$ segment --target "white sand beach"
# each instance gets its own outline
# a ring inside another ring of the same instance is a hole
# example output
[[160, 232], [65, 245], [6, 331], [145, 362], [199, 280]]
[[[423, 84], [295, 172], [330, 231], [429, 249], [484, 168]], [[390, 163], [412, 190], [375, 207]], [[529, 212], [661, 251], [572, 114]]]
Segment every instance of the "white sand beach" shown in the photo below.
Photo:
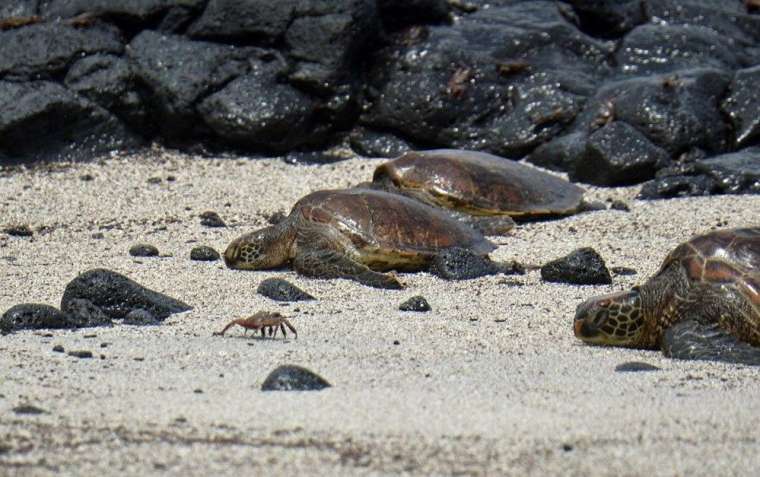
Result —
[[[202, 243], [222, 252], [232, 238], [266, 224], [265, 214], [288, 210], [297, 199], [315, 189], [343, 187], [370, 179], [378, 160], [358, 159], [322, 166], [288, 165], [277, 159], [204, 159], [158, 150], [151, 154], [0, 174], [0, 225], [27, 224], [36, 231], [31, 239], [0, 234], [0, 313], [20, 302], [59, 304], [65, 285], [81, 271], [105, 266], [195, 307], [192, 311], [171, 316], [163, 325], [20, 332], [0, 337], [0, 475], [610, 475], [751, 475], [760, 467], [760, 373], [757, 368], [716, 363], [673, 361], [658, 352], [585, 346], [572, 335], [575, 305], [593, 295], [627, 288], [651, 276], [669, 250], [692, 235], [715, 228], [757, 225], [760, 196], [724, 196], [656, 201], [635, 201], [638, 188], [589, 189], [589, 198], [626, 200], [632, 211], [604, 210], [552, 221], [521, 224], [512, 236], [491, 238], [499, 247], [491, 257], [537, 266], [583, 246], [593, 246], [609, 265], [637, 269], [636, 276], [615, 276], [612, 286], [575, 286], [542, 282], [538, 271], [449, 283], [426, 273], [401, 275], [408, 288], [398, 291], [372, 289], [347, 280], [309, 280], [290, 271], [252, 272], [229, 270], [220, 262], [191, 262], [189, 249]], [[298, 330], [298, 339], [253, 339], [234, 327], [223, 337], [211, 336], [228, 322], [259, 310], [282, 311]], [[266, 375], [280, 364], [300, 364], [325, 377], [333, 386], [320, 392], [261, 392]], [[285, 306], [256, 294], [256, 286], [267, 277], [284, 277], [319, 299]], [[400, 312], [397, 305], [413, 295], [423, 295], [433, 307], [430, 313]], [[159, 258], [132, 258], [126, 251], [136, 242], [152, 243], [162, 252]], [[662, 368], [653, 372], [619, 373], [614, 366], [629, 361], [643, 361]], [[201, 227], [199, 213], [216, 210], [229, 227]], [[70, 350], [92, 350], [92, 360], [52, 351], [55, 344]], [[39, 415], [17, 414], [13, 407], [32, 404], [48, 412]]]

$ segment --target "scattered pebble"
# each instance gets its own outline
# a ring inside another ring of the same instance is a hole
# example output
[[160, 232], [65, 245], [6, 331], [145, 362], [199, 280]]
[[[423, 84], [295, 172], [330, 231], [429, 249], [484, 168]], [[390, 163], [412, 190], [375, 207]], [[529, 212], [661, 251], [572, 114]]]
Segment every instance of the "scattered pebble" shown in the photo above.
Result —
[[190, 259], [196, 261], [215, 261], [220, 259], [220, 254], [216, 250], [211, 247], [203, 245], [200, 245], [193, 248], [190, 253]]
[[95, 177], [92, 175], [88, 173], [87, 173], [80, 175], [79, 179], [82, 181], [88, 182], [89, 181], [93, 181]]
[[162, 178], [160, 177], [149, 177], [146, 182], [149, 184], [159, 184], [162, 182]]
[[154, 246], [149, 244], [140, 243], [132, 245], [129, 250], [129, 255], [136, 257], [154, 257], [159, 255], [159, 250]]
[[45, 410], [36, 406], [27, 404], [25, 405], [21, 405], [17, 406], [12, 409], [14, 413], [18, 414], [33, 415], [45, 414], [49, 413]]
[[649, 363], [632, 361], [619, 364], [615, 368], [615, 372], [637, 372], [656, 371], [662, 369]]
[[625, 202], [621, 200], [613, 200], [610, 205], [610, 209], [627, 212], [630, 211], [630, 206]]
[[94, 354], [90, 351], [86, 350], [76, 350], [74, 351], [70, 351], [67, 353], [69, 356], [76, 357], [81, 359], [88, 358], [92, 358]]
[[278, 367], [269, 374], [262, 385], [261, 391], [301, 391], [320, 390], [332, 386], [324, 378], [303, 367], [291, 365], [284, 365]]
[[403, 311], [422, 312], [427, 312], [431, 310], [431, 308], [429, 304], [425, 298], [421, 296], [414, 296], [399, 305], [399, 310]]
[[97, 239], [96, 240], [102, 239], [105, 237], [103, 233], [101, 232], [96, 232], [91, 235], [92, 240], [93, 239]]
[[226, 227], [226, 225], [219, 215], [219, 214], [213, 211], [205, 211], [199, 215], [201, 219], [201, 225], [203, 226], [216, 228], [217, 227]]
[[196, 394], [202, 394], [203, 392], [203, 390], [198, 388], [193, 391]]
[[636, 270], [632, 268], [621, 266], [617, 266], [615, 267], [611, 267], [610, 270], [614, 274], [623, 276], [624, 275], [633, 275], [638, 274]]
[[541, 267], [541, 276], [544, 281], [551, 282], [584, 285], [612, 284], [611, 276], [602, 258], [593, 248], [585, 247], [576, 250], [565, 256], [547, 263]]
[[257, 293], [273, 300], [278, 301], [290, 302], [294, 301], [315, 300], [313, 296], [297, 287], [286, 280], [279, 278], [269, 278], [262, 281], [257, 288]]
[[28, 237], [33, 235], [33, 231], [28, 225], [24, 224], [13, 224], [15, 225], [10, 225], [3, 229], [3, 232], [9, 235], [13, 236], [24, 237]]
[[61, 345], [55, 345], [52, 349], [53, 352], [57, 352], [61, 353], [65, 352], [65, 350], [63, 346]]

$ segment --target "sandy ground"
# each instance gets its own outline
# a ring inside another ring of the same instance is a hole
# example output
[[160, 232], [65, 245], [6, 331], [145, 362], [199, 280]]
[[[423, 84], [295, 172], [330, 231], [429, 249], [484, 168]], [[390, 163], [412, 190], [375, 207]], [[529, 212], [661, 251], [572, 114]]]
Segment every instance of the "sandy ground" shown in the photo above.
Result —
[[[353, 282], [303, 279], [288, 271], [248, 272], [227, 270], [222, 263], [190, 262], [190, 248], [203, 243], [222, 251], [230, 239], [265, 223], [264, 214], [287, 209], [302, 195], [319, 188], [339, 187], [369, 179], [377, 161], [357, 159], [327, 166], [291, 166], [277, 160], [197, 159], [160, 151], [147, 157], [113, 158], [96, 163], [0, 175], [0, 224], [25, 223], [40, 231], [32, 239], [0, 235], [0, 312], [22, 301], [58, 305], [65, 284], [81, 271], [104, 266], [194, 305], [193, 311], [171, 317], [160, 327], [119, 326], [72, 331], [22, 332], [0, 338], [0, 475], [230, 475], [285, 474], [322, 475], [452, 474], [501, 475], [752, 475], [760, 465], [757, 417], [760, 413], [758, 369], [713, 363], [672, 361], [654, 352], [584, 346], [570, 332], [575, 306], [588, 296], [628, 287], [652, 274], [668, 250], [693, 234], [714, 228], [757, 224], [760, 196], [735, 196], [649, 202], [633, 200], [638, 188], [590, 189], [591, 198], [628, 200], [632, 212], [599, 211], [550, 222], [523, 224], [512, 237], [493, 239], [501, 246], [491, 256], [538, 265], [583, 246], [594, 246], [611, 266], [635, 267], [637, 275], [615, 277], [613, 286], [576, 286], [542, 283], [537, 270], [522, 276], [500, 276], [448, 283], [424, 273], [403, 275], [408, 288], [402, 291], [373, 290]], [[299, 330], [298, 340], [246, 338], [239, 328], [223, 338], [211, 336], [228, 321], [261, 309], [281, 310]], [[263, 392], [258, 389], [269, 371], [284, 363], [305, 365], [334, 384], [322, 392]], [[283, 276], [319, 298], [312, 303], [282, 306], [254, 293], [258, 282], [270, 276]], [[425, 315], [400, 311], [397, 304], [418, 293], [426, 297], [434, 309]], [[156, 244], [163, 256], [136, 260], [126, 252], [137, 241]], [[221, 230], [201, 227], [198, 213], [215, 209], [230, 226]], [[627, 361], [643, 361], [663, 368], [655, 372], [619, 373], [614, 366]], [[95, 359], [79, 359], [51, 350], [60, 343], [67, 350], [91, 350]], [[17, 414], [11, 409], [28, 403], [48, 411], [40, 415]]]

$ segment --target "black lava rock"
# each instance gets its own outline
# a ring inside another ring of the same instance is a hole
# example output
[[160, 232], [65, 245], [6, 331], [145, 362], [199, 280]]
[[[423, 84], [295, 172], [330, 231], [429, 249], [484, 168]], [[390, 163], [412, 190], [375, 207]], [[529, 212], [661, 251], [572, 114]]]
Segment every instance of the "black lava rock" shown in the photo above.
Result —
[[64, 347], [61, 345], [55, 345], [52, 349], [53, 352], [57, 352], [61, 353], [65, 351]]
[[640, 372], [657, 371], [661, 368], [644, 362], [637, 362], [628, 362], [622, 363], [616, 366], [615, 369], [616, 372]]
[[82, 273], [75, 278], [66, 286], [61, 303], [62, 310], [68, 308], [71, 301], [75, 299], [85, 299], [90, 301], [112, 319], [122, 319], [131, 311], [137, 309], [147, 310], [160, 320], [167, 318], [170, 314], [182, 312], [192, 309], [189, 305], [168, 296], [146, 288], [123, 275], [106, 269], [93, 269]]
[[196, 261], [215, 261], [220, 259], [220, 254], [214, 249], [208, 246], [200, 245], [193, 248], [190, 253], [190, 259]]
[[621, 266], [615, 266], [617, 267], [612, 267], [611, 266], [610, 271], [616, 275], [627, 276], [638, 274], [636, 270], [632, 268]]
[[734, 146], [738, 148], [753, 144], [760, 144], [760, 107], [760, 97], [757, 93], [757, 88], [760, 83], [760, 65], [750, 68], [737, 71], [728, 89], [729, 93], [722, 103], [722, 108], [729, 116], [735, 132]]
[[154, 246], [149, 244], [140, 243], [132, 245], [129, 250], [129, 255], [136, 257], [154, 257], [159, 255], [159, 250]]
[[422, 312], [427, 312], [431, 310], [431, 308], [429, 304], [425, 298], [421, 296], [414, 296], [399, 305], [399, 310], [403, 311]]
[[411, 146], [404, 140], [392, 134], [379, 132], [360, 127], [353, 130], [349, 135], [349, 139], [352, 150], [358, 154], [367, 157], [396, 157], [411, 149]]
[[393, 30], [412, 25], [450, 23], [451, 5], [445, 0], [377, 0], [378, 9], [384, 25], [388, 29]]
[[569, 0], [578, 18], [579, 28], [586, 33], [596, 37], [615, 38], [621, 36], [636, 26], [645, 23], [648, 19], [640, 0]]
[[609, 272], [601, 256], [592, 248], [588, 247], [577, 249], [566, 256], [547, 263], [541, 267], [541, 276], [544, 281], [550, 282], [565, 283], [581, 285], [588, 285], [611, 284], [612, 280]]
[[27, 405], [22, 405], [16, 406], [11, 410], [17, 414], [28, 415], [32, 415], [47, 414], [47, 411], [37, 406], [31, 405], [25, 404]]
[[470, 250], [456, 247], [445, 250], [436, 255], [431, 263], [429, 270], [431, 273], [447, 280], [459, 280], [470, 279], [502, 273], [524, 273], [522, 267], [515, 263], [509, 264], [497, 264], [491, 260], [486, 256], [476, 254]]
[[76, 357], [82, 359], [88, 359], [93, 357], [93, 353], [91, 351], [87, 350], [76, 350], [74, 351], [70, 351], [66, 354], [73, 357]]
[[585, 150], [577, 160], [570, 172], [570, 180], [606, 186], [617, 186], [638, 183], [654, 177], [656, 170], [669, 163], [669, 156], [667, 152], [651, 143], [646, 137], [627, 123], [620, 121], [613, 121], [591, 134], [587, 141]]
[[587, 133], [577, 132], [554, 138], [550, 141], [539, 146], [528, 156], [527, 161], [537, 165], [549, 169], [559, 171], [569, 171], [573, 170], [580, 157], [585, 153], [588, 137]]
[[201, 225], [204, 226], [214, 228], [226, 227], [226, 225], [219, 215], [219, 214], [213, 211], [206, 211], [200, 214], [201, 221]]
[[173, 6], [181, 5], [194, 10], [199, 10], [204, 4], [206, 0], [131, 0], [127, 2], [119, 0], [48, 0], [40, 3], [40, 13], [47, 18], [55, 19], [57, 18], [68, 19], [84, 13], [88, 13], [119, 21], [123, 21], [125, 26], [137, 24], [170, 14]]
[[267, 0], [210, 0], [203, 13], [188, 29], [188, 33], [194, 38], [217, 40], [244, 40], [249, 42], [255, 40], [264, 44], [272, 44], [282, 37], [295, 14], [295, 9], [301, 0], [281, 0], [274, 2]]
[[69, 328], [73, 326], [69, 321], [64, 313], [52, 306], [43, 304], [18, 304], [7, 310], [0, 318], [0, 331], [7, 333], [19, 330], [32, 329], [54, 329]]
[[14, 225], [10, 225], [1, 230], [5, 233], [12, 236], [25, 237], [29, 237], [33, 235], [33, 231], [28, 225], [24, 224], [18, 224]]
[[267, 377], [261, 387], [262, 391], [317, 391], [332, 386], [324, 378], [303, 367], [291, 365], [283, 365], [272, 371]]
[[273, 300], [287, 302], [309, 300], [314, 300], [315, 298], [294, 285], [283, 279], [279, 278], [269, 278], [262, 281], [257, 288], [257, 293]]
[[613, 200], [610, 205], [610, 209], [615, 210], [627, 212], [630, 211], [630, 206], [625, 202], [621, 200]]
[[133, 325], [153, 325], [161, 323], [152, 312], [141, 308], [131, 310], [129, 313], [127, 313], [122, 322], [122, 324]]
[[21, 18], [27, 18], [37, 14], [38, 0], [17, 0], [15, 1], [7, 2], [0, 6], [0, 19]]
[[101, 309], [88, 300], [84, 299], [71, 299], [65, 303], [66, 308], [61, 309], [67, 316], [68, 321], [73, 325], [78, 327], [112, 326], [111, 318], [104, 313]]

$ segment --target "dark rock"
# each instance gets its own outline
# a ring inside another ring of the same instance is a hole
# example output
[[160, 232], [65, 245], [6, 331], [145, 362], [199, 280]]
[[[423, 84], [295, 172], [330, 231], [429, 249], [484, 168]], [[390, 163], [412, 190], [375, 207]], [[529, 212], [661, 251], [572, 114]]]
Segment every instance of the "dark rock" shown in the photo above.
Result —
[[0, 110], [0, 156], [5, 154], [15, 161], [44, 160], [62, 159], [67, 160], [90, 159], [94, 156], [117, 149], [132, 148], [143, 142], [126, 129], [124, 125], [106, 110], [54, 83], [33, 81], [25, 83], [0, 81], [0, 103], [6, 106]]
[[283, 279], [279, 278], [269, 278], [262, 281], [257, 288], [257, 293], [273, 300], [287, 302], [309, 300], [314, 300], [315, 298], [294, 285]]
[[613, 82], [602, 87], [592, 100], [588, 103], [573, 125], [575, 132], [590, 133], [614, 120], [625, 122], [643, 134], [653, 143], [663, 148], [674, 157], [697, 147], [712, 154], [724, 151], [728, 144], [728, 130], [718, 105], [731, 78], [723, 71], [707, 69], [679, 71], [675, 74], [647, 77]]
[[647, 19], [641, 0], [569, 0], [577, 16], [580, 29], [589, 35], [610, 38], [622, 36], [636, 26], [645, 23]]
[[377, 0], [377, 7], [385, 28], [393, 30], [412, 25], [449, 23], [451, 20], [451, 6], [449, 2], [445, 0]]
[[83, 58], [72, 65], [66, 75], [64, 82], [66, 87], [91, 101], [108, 110], [132, 128], [146, 135], [150, 136], [155, 125], [148, 115], [143, 98], [146, 94], [138, 83], [137, 78], [130, 63], [122, 57], [103, 54], [97, 54]]
[[57, 352], [62, 353], [65, 351], [64, 347], [61, 345], [55, 345], [52, 349], [53, 352]]
[[416, 143], [436, 146], [482, 150], [506, 157], [521, 157], [564, 130], [581, 108], [586, 95], [591, 94], [606, 68], [606, 58], [611, 46], [584, 35], [568, 22], [554, 2], [532, 1], [481, 10], [461, 18], [453, 26], [427, 26], [422, 33], [411, 38], [402, 34], [393, 37], [394, 43], [379, 54], [370, 75], [370, 93], [361, 122], [373, 129], [403, 134], [404, 138]]
[[55, 329], [68, 328], [72, 327], [65, 314], [60, 311], [56, 308], [49, 305], [41, 304], [18, 304], [7, 310], [0, 318], [0, 331], [7, 333], [20, 330], [33, 329]]
[[190, 259], [196, 261], [215, 261], [220, 259], [220, 254], [214, 249], [208, 246], [201, 245], [193, 248], [190, 253]]
[[65, 303], [66, 307], [61, 310], [67, 315], [67, 319], [73, 326], [80, 327], [111, 326], [113, 321], [99, 308], [90, 301], [85, 299], [72, 299]]
[[657, 371], [661, 368], [644, 362], [634, 362], [628, 362], [622, 363], [616, 366], [615, 369], [616, 372], [640, 372]]
[[205, 99], [197, 108], [208, 126], [223, 139], [241, 147], [258, 148], [275, 151], [286, 151], [305, 144], [316, 142], [325, 135], [315, 124], [315, 104], [309, 96], [289, 86], [277, 83], [273, 74], [262, 73], [256, 74], [249, 74], [236, 79], [228, 84], [225, 88]]
[[31, 17], [37, 14], [37, 11], [39, 0], [17, 0], [13, 1], [7, 2], [0, 6], [0, 19], [23, 18]]
[[140, 308], [151, 312], [160, 320], [167, 318], [170, 314], [182, 312], [192, 309], [189, 305], [165, 295], [146, 288], [123, 275], [106, 269], [93, 269], [82, 273], [72, 280], [67, 286], [64, 292], [61, 304], [62, 309], [68, 308], [70, 301], [76, 299], [86, 299], [90, 301], [112, 319], [123, 319], [130, 311]]
[[176, 6], [182, 6], [196, 10], [200, 9], [206, 0], [132, 0], [128, 1], [118, 0], [47, 0], [42, 3], [40, 11], [45, 17], [53, 19], [60, 18], [71, 18], [83, 14], [87, 14], [130, 25], [143, 22], [160, 17]]
[[651, 143], [646, 137], [630, 125], [621, 121], [613, 121], [591, 134], [587, 141], [585, 150], [570, 171], [570, 180], [606, 186], [617, 186], [637, 183], [653, 178], [656, 170], [666, 165], [669, 161], [669, 156], [667, 152]]
[[46, 79], [54, 77], [64, 72], [73, 61], [87, 55], [101, 53], [122, 54], [124, 47], [120, 40], [118, 30], [100, 25], [92, 28], [76, 28], [60, 23], [53, 22], [35, 24], [20, 28], [0, 32], [0, 78], [17, 80]]
[[129, 250], [129, 255], [136, 257], [155, 257], [159, 255], [159, 250], [154, 246], [150, 244], [139, 243], [131, 246]]
[[253, 50], [249, 48], [242, 48], [197, 41], [190, 41], [178, 35], [164, 35], [151, 31], [144, 31], [132, 40], [127, 49], [136, 77], [149, 88], [151, 106], [164, 135], [169, 138], [184, 138], [194, 134], [203, 134], [202, 122], [198, 121], [195, 109], [195, 104], [214, 90], [247, 71], [249, 58], [253, 56]]
[[303, 367], [291, 365], [283, 365], [272, 371], [267, 377], [261, 387], [262, 391], [303, 391], [320, 390], [332, 386], [324, 378]]
[[748, 14], [739, 1], [705, 0], [650, 0], [644, 3], [647, 16], [668, 24], [690, 26], [700, 26], [716, 32], [732, 41], [732, 47], [737, 51], [760, 40], [760, 18]]
[[638, 274], [636, 270], [632, 268], [621, 266], [615, 266], [617, 267], [612, 267], [611, 266], [610, 271], [616, 275], [620, 275], [625, 276]]
[[584, 154], [587, 144], [588, 138], [587, 133], [577, 132], [554, 138], [550, 141], [539, 146], [528, 156], [527, 160], [534, 164], [551, 170], [560, 171], [571, 171], [579, 159]]
[[273, 44], [282, 38], [295, 15], [295, 9], [301, 0], [280, 0], [273, 2], [266, 0], [210, 0], [201, 16], [188, 29], [188, 34], [193, 37], [203, 39], [223, 40], [227, 41], [236, 40], [248, 42], [254, 41], [264, 44]]
[[548, 282], [565, 283], [581, 285], [588, 285], [611, 284], [612, 280], [609, 272], [601, 256], [592, 248], [587, 247], [575, 250], [566, 256], [549, 262], [541, 267], [541, 276], [543, 280]]
[[226, 225], [219, 215], [219, 214], [213, 211], [204, 211], [199, 216], [201, 219], [201, 225], [204, 226], [214, 228], [226, 227]]
[[351, 147], [357, 154], [367, 157], [396, 157], [413, 148], [408, 143], [393, 134], [378, 132], [360, 127], [353, 130], [350, 134], [349, 139]]
[[722, 102], [722, 107], [730, 119], [735, 133], [734, 146], [740, 148], [752, 144], [760, 144], [760, 104], [760, 95], [757, 94], [760, 83], [760, 65], [752, 68], [737, 71], [728, 89], [729, 93]]
[[645, 75], [667, 73], [692, 68], [710, 68], [729, 70], [740, 68], [744, 61], [743, 55], [734, 41], [706, 27], [659, 24], [646, 24], [637, 27], [625, 37], [615, 55], [618, 71], [624, 74]]
[[12, 236], [25, 237], [29, 237], [33, 235], [33, 231], [28, 225], [24, 224], [17, 224], [13, 225], [10, 225], [4, 228], [2, 231], [7, 234]]
[[421, 296], [414, 296], [399, 305], [399, 310], [403, 311], [422, 312], [427, 312], [431, 310], [431, 308], [429, 304], [425, 298]]
[[127, 313], [122, 322], [122, 324], [131, 325], [150, 325], [159, 324], [161, 320], [158, 320], [154, 314], [147, 310], [141, 308], [137, 308], [132, 310]]
[[456, 247], [445, 250], [437, 254], [431, 263], [429, 270], [431, 273], [447, 280], [462, 280], [475, 278], [502, 273], [525, 273], [520, 265], [515, 263], [509, 264], [498, 264], [492, 261], [486, 256], [476, 254], [470, 250]]
[[73, 357], [76, 357], [82, 359], [86, 359], [91, 358], [93, 357], [93, 353], [91, 351], [87, 350], [77, 350], [73, 351], [70, 351], [66, 354]]
[[638, 197], [642, 199], [654, 199], [715, 194], [760, 194], [760, 147], [752, 147], [733, 153], [720, 155], [686, 164], [680, 167], [660, 171], [657, 178], [645, 184], [642, 188]]
[[610, 205], [610, 209], [627, 212], [630, 211], [630, 206], [625, 202], [621, 200], [613, 200]]
[[26, 404], [28, 405], [21, 405], [17, 406], [12, 409], [14, 413], [18, 414], [27, 415], [31, 415], [48, 414], [48, 411], [36, 406]]

